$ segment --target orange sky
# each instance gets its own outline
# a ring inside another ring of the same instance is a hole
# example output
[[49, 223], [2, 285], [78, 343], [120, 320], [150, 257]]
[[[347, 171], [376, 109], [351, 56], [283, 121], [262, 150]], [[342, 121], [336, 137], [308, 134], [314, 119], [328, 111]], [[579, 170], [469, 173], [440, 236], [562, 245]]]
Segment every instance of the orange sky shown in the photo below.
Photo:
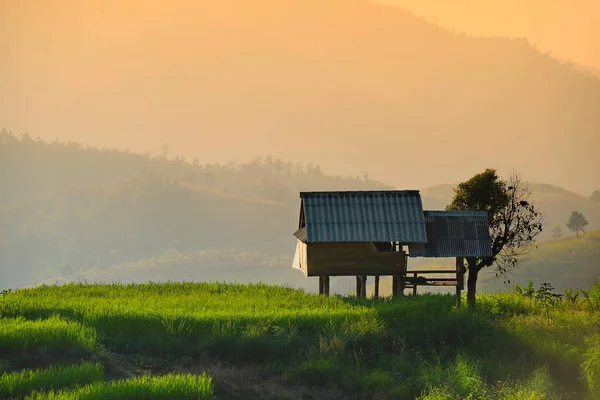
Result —
[[452, 28], [458, 31], [476, 35], [495, 35], [511, 37], [525, 37], [542, 51], [548, 52], [557, 57], [600, 69], [600, 1], [595, 0], [422, 0], [379, 0], [384, 3], [400, 6], [443, 26]]
[[[244, 161], [271, 154], [304, 163], [314, 163], [333, 173], [361, 175], [367, 170], [370, 176], [400, 187], [419, 187], [462, 180], [491, 165], [505, 172], [516, 167], [527, 179], [558, 184], [585, 194], [599, 188], [594, 171], [597, 160], [600, 82], [588, 82], [518, 42], [469, 39], [445, 32], [394, 8], [353, 0], [151, 0], [0, 0], [0, 127], [48, 140], [69, 140], [93, 145], [159, 152], [163, 143], [171, 145], [171, 154], [212, 162]], [[597, 0], [548, 1], [530, 0], [509, 1], [469, 0], [388, 0], [415, 6], [427, 17], [436, 14], [440, 25], [465, 25], [457, 30], [483, 34], [526, 35], [542, 49], [600, 68], [598, 45]], [[500, 8], [484, 7], [480, 4], [500, 4]]]

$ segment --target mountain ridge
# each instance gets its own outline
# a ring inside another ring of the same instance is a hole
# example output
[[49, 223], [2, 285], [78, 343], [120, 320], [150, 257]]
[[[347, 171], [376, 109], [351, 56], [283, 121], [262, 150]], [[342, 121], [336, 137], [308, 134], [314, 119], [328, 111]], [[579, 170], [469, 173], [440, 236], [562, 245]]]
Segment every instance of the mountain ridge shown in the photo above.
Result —
[[[110, 3], [103, 13], [93, 14], [82, 5], [67, 11], [38, 9], [37, 13], [50, 12], [49, 22], [41, 22], [34, 34], [19, 28], [33, 16], [17, 7], [5, 28], [12, 31], [9, 62], [0, 71], [8, 78], [10, 98], [0, 96], [0, 120], [17, 131], [44, 132], [46, 138], [62, 137], [100, 146], [127, 148], [157, 147], [168, 141], [175, 154], [217, 162], [229, 159], [244, 161], [267, 151], [277, 157], [319, 164], [334, 173], [368, 174], [399, 187], [430, 185], [440, 181], [454, 182], [491, 163], [504, 172], [514, 168], [535, 182], [554, 176], [557, 183], [581, 192], [594, 190], [592, 171], [600, 168], [592, 150], [600, 146], [596, 133], [600, 118], [596, 112], [600, 99], [600, 82], [537, 50], [521, 39], [475, 38], [446, 31], [397, 8], [361, 1], [251, 2], [232, 0], [225, 2], [181, 2], [174, 8], [159, 0], [129, 20], [125, 16], [128, 2]], [[61, 60], [36, 58], [40, 44], [48, 47], [45, 54], [62, 54]], [[32, 118], [23, 119], [23, 109], [34, 109]], [[53, 28], [53, 43], [41, 35]], [[29, 107], [24, 100], [36, 100], [36, 107]], [[40, 79], [44, 90], [33, 89]], [[60, 30], [50, 24], [61, 22]], [[547, 164], [558, 157], [562, 162]]]

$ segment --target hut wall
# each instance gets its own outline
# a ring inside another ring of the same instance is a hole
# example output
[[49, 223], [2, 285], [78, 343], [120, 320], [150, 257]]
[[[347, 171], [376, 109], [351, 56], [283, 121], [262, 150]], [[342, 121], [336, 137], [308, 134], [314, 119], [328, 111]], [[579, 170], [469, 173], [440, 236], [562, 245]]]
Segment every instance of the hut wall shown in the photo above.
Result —
[[378, 251], [374, 243], [312, 243], [304, 245], [306, 250], [306, 267], [305, 276], [342, 276], [365, 275], [391, 275], [400, 273], [404, 267], [405, 261], [405, 253], [392, 251]]

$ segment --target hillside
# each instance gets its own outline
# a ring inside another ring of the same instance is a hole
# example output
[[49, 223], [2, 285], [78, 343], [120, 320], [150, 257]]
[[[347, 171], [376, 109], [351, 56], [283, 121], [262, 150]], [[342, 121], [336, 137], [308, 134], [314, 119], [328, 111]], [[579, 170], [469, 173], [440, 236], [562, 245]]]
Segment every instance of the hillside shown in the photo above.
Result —
[[387, 301], [308, 295], [301, 290], [263, 285], [165, 283], [138, 285], [81, 285], [47, 286], [0, 294], [0, 397], [33, 399], [225, 399], [322, 399], [326, 400], [393, 399], [473, 399], [508, 400], [555, 399], [584, 400], [598, 398], [597, 375], [600, 371], [599, 344], [600, 285], [589, 291], [587, 300], [583, 298], [564, 300], [544, 306], [544, 300], [517, 293], [480, 296], [477, 314], [455, 308], [452, 296], [423, 296]]
[[[493, 267], [482, 270], [479, 276], [478, 285], [478, 291], [484, 292], [511, 291], [514, 285], [526, 286], [531, 279], [537, 285], [547, 281], [560, 292], [570, 288], [579, 288], [587, 290], [592, 286], [595, 280], [600, 279], [600, 231], [591, 231], [580, 237], [570, 236], [536, 243], [538, 247], [522, 258], [517, 268], [505, 277], [496, 277]], [[409, 259], [409, 269], [429, 270], [440, 269], [455, 269], [455, 259]], [[385, 278], [380, 281], [381, 286], [380, 291], [381, 295], [386, 296], [391, 295], [391, 278]], [[420, 292], [447, 293], [453, 292], [454, 288], [434, 288], [419, 288]], [[373, 293], [372, 283], [367, 289], [369, 296]], [[433, 277], [437, 275], [429, 275]]]
[[[171, 253], [191, 253], [209, 250], [224, 254], [254, 254], [246, 261], [234, 256], [229, 267], [248, 267], [250, 261], [256, 263], [251, 267], [259, 267], [272, 256], [292, 260], [295, 243], [292, 235], [298, 219], [298, 193], [303, 190], [334, 189], [384, 189], [390, 186], [369, 179], [326, 175], [316, 166], [301, 166], [273, 158], [259, 159], [246, 164], [219, 165], [144, 155], [108, 149], [86, 148], [72, 144], [37, 141], [25, 136], [19, 138], [3, 131], [0, 135], [0, 228], [0, 289], [26, 286], [46, 279], [77, 274], [91, 269], [126, 264]], [[255, 254], [263, 255], [259, 262]]]
[[[538, 248], [532, 251], [528, 256], [524, 257], [517, 271], [510, 276], [511, 283], [526, 286], [529, 279], [539, 283], [549, 282], [560, 291], [569, 288], [580, 288], [585, 289], [589, 288], [593, 281], [600, 278], [600, 231], [591, 231], [578, 238], [571, 236], [540, 243]], [[489, 291], [501, 289], [501, 282], [490, 278], [490, 273], [482, 283], [482, 289]]]
[[[375, 0], [385, 3], [402, 7], [452, 30], [477, 35], [511, 37], [523, 37], [542, 51], [571, 62], [593, 66], [600, 68], [600, 54], [593, 48], [600, 40], [600, 29], [596, 22], [600, 12], [600, 5], [594, 0], [554, 0], [550, 8], [545, 0], [505, 0], [500, 2], [492, 0], [455, 0], [450, 3], [443, 0]], [[570, 27], [558, 34], [560, 27]]]
[[334, 173], [368, 174], [398, 187], [420, 187], [458, 181], [492, 164], [504, 173], [513, 167], [533, 181], [550, 181], [581, 193], [596, 189], [594, 172], [600, 169], [596, 149], [600, 147], [599, 127], [600, 81], [536, 49], [524, 40], [495, 37], [472, 37], [447, 31], [398, 8], [361, 0], [279, 0], [181, 1], [152, 0], [140, 9], [134, 0], [94, 0], [79, 4], [25, 1], [4, 3], [0, 23], [7, 39], [0, 44], [2, 53], [7, 55], [0, 67], [4, 90], [0, 91], [0, 119], [3, 127], [52, 140], [74, 141], [101, 147], [129, 148], [137, 152], [158, 151], [164, 143], [170, 144], [172, 154], [211, 163], [234, 161], [244, 163], [259, 155], [317, 164]]
[[[245, 164], [208, 164], [163, 156], [142, 155], [129, 152], [80, 146], [61, 142], [50, 143], [4, 133], [0, 135], [0, 252], [0, 289], [27, 286], [44, 281], [81, 280], [109, 282], [114, 280], [140, 282], [188, 279], [195, 280], [233, 280], [244, 283], [260, 281], [315, 290], [318, 285], [290, 267], [295, 243], [292, 234], [297, 224], [299, 200], [298, 193], [304, 190], [344, 190], [389, 189], [393, 187], [367, 178], [333, 176], [325, 174], [318, 166], [304, 166], [270, 157]], [[530, 184], [548, 221], [557, 221], [576, 209], [581, 210], [590, 222], [589, 229], [597, 229], [600, 217], [599, 204], [558, 187]], [[453, 185], [442, 185], [422, 191], [425, 208], [443, 209], [450, 201]], [[332, 280], [332, 292], [347, 293], [354, 285], [351, 278]], [[554, 226], [549, 224], [545, 230], [549, 234]], [[412, 260], [414, 266], [427, 260]]]
[[[308, 293], [318, 293], [318, 278], [306, 278], [299, 270], [291, 268], [293, 253], [291, 252], [273, 254], [223, 249], [215, 249], [183, 253], [171, 251], [155, 257], [107, 266], [78, 270], [70, 268], [59, 271], [50, 270], [41, 272], [36, 282], [32, 282], [32, 286], [78, 283], [82, 282], [108, 284], [116, 282], [143, 284], [149, 282], [181, 282], [185, 281], [198, 282], [224, 282], [245, 284], [254, 283], [261, 283], [301, 289]], [[351, 277], [331, 277], [330, 293], [342, 295], [352, 292], [356, 280]]]

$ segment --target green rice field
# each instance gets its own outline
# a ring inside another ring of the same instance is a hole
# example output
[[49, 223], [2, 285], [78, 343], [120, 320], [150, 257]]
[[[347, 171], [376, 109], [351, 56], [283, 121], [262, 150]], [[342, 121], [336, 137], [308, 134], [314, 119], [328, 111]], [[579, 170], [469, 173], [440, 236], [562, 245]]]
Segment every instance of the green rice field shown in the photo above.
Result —
[[440, 399], [600, 399], [600, 283], [588, 292], [569, 292], [559, 300], [533, 288], [511, 293], [479, 296], [476, 312], [456, 308], [453, 296], [431, 295], [377, 300], [307, 294], [300, 290], [259, 284], [245, 285], [214, 283], [152, 283], [141, 285], [94, 285], [74, 284], [23, 289], [0, 296], [0, 398], [31, 399], [204, 399], [208, 398]]

